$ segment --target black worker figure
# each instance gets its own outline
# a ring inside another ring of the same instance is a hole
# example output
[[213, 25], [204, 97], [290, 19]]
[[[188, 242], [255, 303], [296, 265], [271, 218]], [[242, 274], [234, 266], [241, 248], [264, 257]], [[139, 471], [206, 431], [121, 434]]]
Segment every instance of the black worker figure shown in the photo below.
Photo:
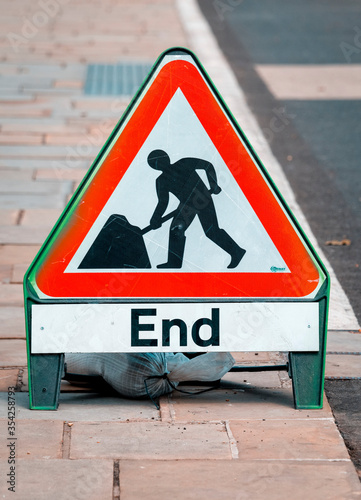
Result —
[[[158, 203], [149, 223], [154, 230], [162, 226], [162, 217], [168, 205], [170, 192], [177, 197], [180, 202], [170, 227], [168, 255], [168, 261], [156, 267], [161, 268], [182, 268], [186, 239], [185, 232], [197, 214], [206, 236], [225, 251], [230, 254], [231, 258], [228, 268], [235, 268], [240, 262], [246, 251], [242, 248], [229, 236], [227, 232], [219, 227], [214, 204], [211, 195], [220, 193], [222, 189], [218, 186], [215, 169], [210, 162], [195, 158], [183, 158], [172, 164], [167, 153], [162, 150], [153, 150], [148, 157], [148, 164], [154, 169], [163, 172], [156, 180], [156, 188], [158, 199]], [[198, 169], [205, 170], [210, 187], [209, 190], [196, 171]]]

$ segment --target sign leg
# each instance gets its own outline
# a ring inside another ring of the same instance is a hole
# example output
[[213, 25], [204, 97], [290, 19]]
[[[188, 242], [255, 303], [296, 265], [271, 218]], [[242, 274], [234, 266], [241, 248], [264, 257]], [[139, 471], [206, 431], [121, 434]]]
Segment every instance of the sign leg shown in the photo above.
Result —
[[30, 354], [28, 359], [29, 379], [30, 405], [30, 409], [55, 410], [58, 408], [58, 404], [60, 391], [60, 384], [63, 372], [64, 362], [64, 354]]
[[293, 352], [289, 353], [290, 369], [290, 376], [292, 379], [294, 402], [295, 408], [300, 409], [321, 409], [323, 405], [324, 375], [326, 352], [327, 311], [327, 296], [319, 301], [319, 352]]

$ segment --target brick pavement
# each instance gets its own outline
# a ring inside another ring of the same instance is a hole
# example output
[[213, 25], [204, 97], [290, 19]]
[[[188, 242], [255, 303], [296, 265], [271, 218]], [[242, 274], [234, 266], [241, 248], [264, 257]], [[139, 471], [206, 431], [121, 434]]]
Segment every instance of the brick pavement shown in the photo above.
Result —
[[[131, 499], [148, 498], [271, 499], [312, 497], [318, 499], [358, 498], [361, 494], [358, 479], [326, 400], [323, 410], [301, 411], [293, 409], [290, 382], [283, 372], [227, 374], [221, 389], [195, 397], [177, 394], [162, 398], [159, 412], [150, 401], [132, 401], [103, 396], [63, 382], [59, 410], [55, 412], [29, 411], [28, 406], [26, 356], [22, 290], [22, 276], [71, 195], [128, 103], [130, 97], [88, 96], [83, 93], [88, 64], [126, 61], [153, 62], [164, 49], [175, 45], [187, 46], [198, 51], [202, 36], [189, 37], [189, 26], [198, 19], [181, 17], [174, 0], [116, 0], [71, 2], [58, 0], [31, 2], [23, 0], [2, 5], [0, 52], [0, 385], [1, 394], [0, 419], [0, 498], [39, 499]], [[334, 353], [361, 351], [358, 333], [333, 331], [330, 336], [327, 372], [332, 376], [356, 376], [359, 365], [354, 357]], [[6, 438], [6, 391], [9, 386], [17, 387], [17, 475], [16, 494], [7, 491], [5, 481], [8, 472]], [[276, 353], [250, 353], [237, 356], [237, 361], [248, 364], [277, 363], [281, 357]], [[213, 73], [219, 76], [215, 59]]]

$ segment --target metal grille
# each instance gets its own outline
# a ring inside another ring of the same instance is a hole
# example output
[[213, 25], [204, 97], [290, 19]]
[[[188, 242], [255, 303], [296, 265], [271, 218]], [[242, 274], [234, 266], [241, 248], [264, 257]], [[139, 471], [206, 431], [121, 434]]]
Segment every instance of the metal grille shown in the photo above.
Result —
[[149, 72], [152, 65], [149, 63], [131, 63], [105, 64], [88, 64], [84, 90], [85, 95], [121, 95], [132, 96], [139, 87]]

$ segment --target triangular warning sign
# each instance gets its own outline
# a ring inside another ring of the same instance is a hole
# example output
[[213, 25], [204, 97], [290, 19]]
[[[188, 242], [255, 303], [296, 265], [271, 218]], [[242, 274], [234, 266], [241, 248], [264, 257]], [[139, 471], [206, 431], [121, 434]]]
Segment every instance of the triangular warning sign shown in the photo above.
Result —
[[211, 298], [234, 299], [238, 297], [314, 297], [325, 277], [311, 247], [239, 128], [196, 58], [189, 51], [172, 49], [164, 53], [159, 59], [86, 176], [37, 258], [29, 275], [34, 289], [40, 297], [65, 298], [130, 299], [141, 298]]

